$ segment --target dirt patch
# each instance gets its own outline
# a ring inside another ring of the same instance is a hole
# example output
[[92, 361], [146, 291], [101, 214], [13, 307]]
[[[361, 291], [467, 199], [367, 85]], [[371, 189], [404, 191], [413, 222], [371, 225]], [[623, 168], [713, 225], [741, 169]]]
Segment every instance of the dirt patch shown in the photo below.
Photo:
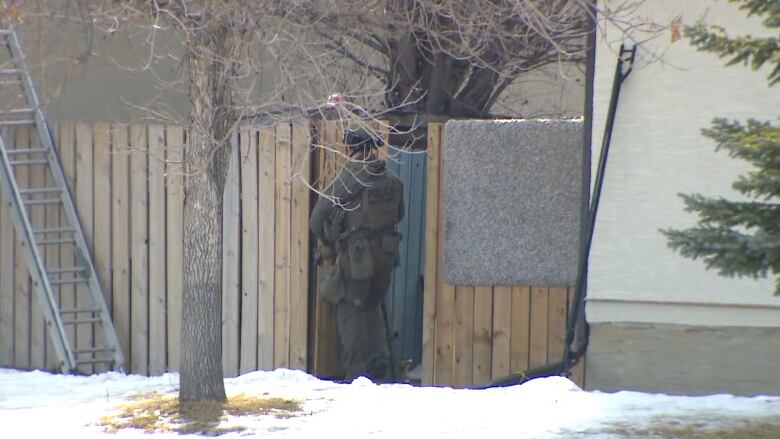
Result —
[[243, 431], [245, 427], [231, 423], [229, 426], [225, 424], [229, 417], [254, 416], [274, 416], [284, 418], [295, 416], [302, 412], [301, 402], [292, 399], [240, 394], [229, 397], [227, 402], [206, 401], [200, 402], [187, 402], [180, 404], [177, 395], [165, 395], [152, 391], [135, 397], [129, 402], [118, 406], [119, 413], [101, 418], [98, 424], [108, 431], [113, 432], [129, 428], [153, 432], [172, 431], [182, 433], [197, 433], [211, 436]]
[[780, 438], [780, 417], [770, 419], [736, 419], [725, 422], [721, 420], [717, 421], [701, 420], [662, 420], [654, 421], [651, 426], [643, 426], [639, 427], [621, 423], [612, 424], [605, 427], [584, 432], [587, 435], [605, 434], [623, 438], [660, 439], [775, 439]]

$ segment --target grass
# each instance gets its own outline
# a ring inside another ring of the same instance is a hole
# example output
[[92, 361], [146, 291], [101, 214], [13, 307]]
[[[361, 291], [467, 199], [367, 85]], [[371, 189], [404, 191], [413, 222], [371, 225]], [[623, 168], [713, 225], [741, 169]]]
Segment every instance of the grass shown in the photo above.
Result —
[[302, 412], [301, 403], [296, 400], [283, 398], [256, 396], [240, 394], [229, 397], [227, 402], [206, 401], [200, 402], [187, 402], [180, 404], [177, 395], [164, 395], [156, 392], [142, 394], [119, 406], [119, 414], [102, 417], [99, 423], [106, 431], [115, 432], [124, 429], [138, 429], [149, 433], [154, 432], [170, 431], [182, 433], [193, 433], [214, 436], [232, 432], [239, 432], [247, 429], [239, 425], [223, 425], [229, 416], [237, 417], [246, 416], [273, 416], [285, 418], [294, 416]]
[[730, 420], [724, 425], [721, 420], [670, 420], [658, 419], [649, 426], [638, 427], [626, 424], [619, 423], [584, 432], [585, 436], [592, 434], [606, 434], [618, 437], [645, 439], [773, 439], [780, 438], [780, 419], [775, 418], [762, 420]]

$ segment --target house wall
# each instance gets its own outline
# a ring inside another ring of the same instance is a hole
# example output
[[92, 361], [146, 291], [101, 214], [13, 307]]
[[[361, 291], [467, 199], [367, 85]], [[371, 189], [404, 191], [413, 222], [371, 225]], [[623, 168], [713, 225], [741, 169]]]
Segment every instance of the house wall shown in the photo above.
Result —
[[[594, 328], [588, 358], [588, 385], [597, 388], [638, 388], [673, 392], [679, 389], [749, 393], [763, 387], [741, 385], [739, 378], [709, 386], [681, 386], [681, 382], [717, 381], [719, 375], [739, 373], [734, 363], [720, 360], [726, 356], [752, 361], [754, 345], [777, 351], [777, 344], [766, 343], [771, 337], [764, 331], [742, 339], [755, 344], [730, 343], [748, 328], [780, 327], [780, 299], [772, 295], [772, 280], [730, 279], [705, 269], [704, 263], [683, 258], [669, 248], [659, 229], [688, 227], [696, 223], [696, 215], [685, 212], [679, 192], [739, 198], [729, 185], [750, 168], [716, 149], [714, 143], [700, 134], [716, 116], [742, 120], [749, 118], [776, 120], [780, 89], [766, 86], [767, 69], [755, 73], [742, 66], [725, 67], [723, 60], [712, 54], [697, 52], [684, 38], [675, 40], [670, 28], [651, 33], [633, 33], [633, 39], [640, 42], [635, 69], [623, 84], [591, 254], [588, 281], [587, 319]], [[767, 34], [756, 18], [749, 19], [728, 1], [647, 1], [634, 13], [664, 26], [679, 16], [685, 26], [703, 18], [709, 23], [723, 25], [731, 34]], [[602, 21], [598, 29], [595, 66], [592, 159], [595, 172], [611, 90], [618, 48], [623, 41], [630, 42], [613, 25]], [[657, 370], [652, 366], [657, 358], [686, 358], [695, 363], [708, 362], [709, 368], [696, 368], [697, 380], [663, 378], [685, 373], [679, 366]], [[706, 333], [670, 330], [668, 324], [701, 329]], [[768, 379], [774, 385], [762, 388], [768, 392], [780, 393], [780, 383]], [[717, 347], [729, 343], [729, 350], [720, 352]], [[711, 354], [701, 353], [704, 345], [710, 346]], [[630, 331], [623, 330], [623, 323], [634, 325]]]
[[[182, 125], [188, 117], [187, 81], [185, 65], [182, 61], [184, 52], [180, 39], [174, 32], [163, 30], [152, 31], [151, 27], [120, 27], [113, 34], [97, 31], [90, 34], [83, 25], [71, 19], [55, 18], [45, 14], [30, 14], [17, 27], [30, 69], [50, 120], [111, 121], [127, 123], [151, 120]], [[529, 117], [573, 117], [582, 115], [584, 79], [580, 66], [556, 63], [521, 75], [503, 94], [493, 109], [494, 114]], [[266, 62], [255, 62], [251, 77], [247, 78], [250, 103], [277, 104], [280, 98], [311, 105], [333, 93], [347, 93], [344, 87], [357, 87], [358, 79], [349, 68], [339, 72], [338, 82], [313, 75], [300, 79], [293, 89], [279, 90], [275, 85], [280, 79], [280, 72], [272, 57], [259, 45], [255, 59], [267, 58]], [[363, 94], [367, 91], [361, 86], [356, 94]]]

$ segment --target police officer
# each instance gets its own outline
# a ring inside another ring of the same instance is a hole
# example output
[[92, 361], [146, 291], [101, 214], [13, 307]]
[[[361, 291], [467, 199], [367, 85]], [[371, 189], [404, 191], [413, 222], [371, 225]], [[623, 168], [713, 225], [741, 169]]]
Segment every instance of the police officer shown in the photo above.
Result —
[[386, 168], [385, 162], [377, 157], [377, 148], [384, 144], [375, 134], [361, 127], [353, 127], [345, 131], [344, 141], [349, 161], [325, 190], [313, 209], [310, 219], [310, 229], [322, 243], [323, 260], [333, 260], [333, 265], [327, 264], [318, 270], [318, 289], [323, 298], [336, 305], [337, 317], [343, 364], [346, 380], [364, 375], [378, 382], [391, 378], [391, 360], [381, 303], [390, 283], [392, 271], [396, 264], [400, 236], [394, 228], [404, 215], [402, 183]]

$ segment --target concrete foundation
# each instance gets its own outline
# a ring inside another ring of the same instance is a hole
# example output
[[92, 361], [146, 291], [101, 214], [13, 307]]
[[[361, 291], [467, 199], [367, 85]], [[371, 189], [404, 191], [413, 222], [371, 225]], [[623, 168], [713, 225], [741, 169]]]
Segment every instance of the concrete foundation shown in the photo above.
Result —
[[632, 390], [673, 394], [697, 395], [723, 393], [742, 395], [780, 395], [780, 380], [777, 375], [780, 364], [780, 328], [712, 327], [658, 324], [599, 323], [591, 325], [591, 339], [587, 356], [586, 388], [606, 391]]

